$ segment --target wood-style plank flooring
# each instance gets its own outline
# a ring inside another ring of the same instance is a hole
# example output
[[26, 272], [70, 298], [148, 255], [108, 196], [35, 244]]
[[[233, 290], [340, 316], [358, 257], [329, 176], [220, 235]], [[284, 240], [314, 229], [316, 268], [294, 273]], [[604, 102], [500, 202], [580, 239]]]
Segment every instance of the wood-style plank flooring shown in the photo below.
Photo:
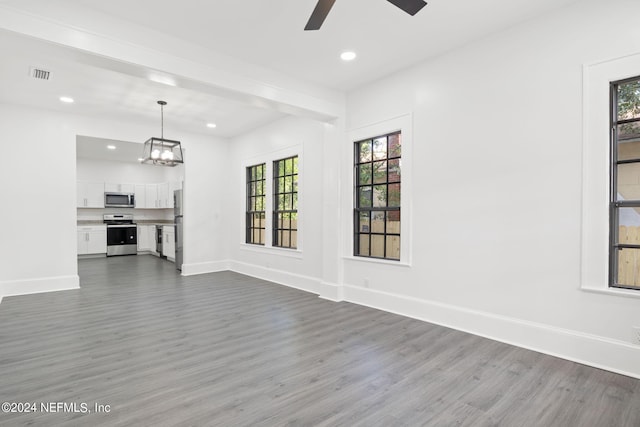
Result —
[[[0, 425], [81, 426], [577, 426], [640, 426], [640, 381], [431, 324], [348, 303], [334, 303], [297, 290], [231, 272], [179, 277], [172, 264], [148, 255], [80, 260], [81, 290], [5, 298], [0, 305], [0, 402], [76, 403], [78, 412], [0, 414]], [[109, 413], [94, 413], [95, 404], [110, 405]], [[82, 413], [83, 402], [92, 413]]]

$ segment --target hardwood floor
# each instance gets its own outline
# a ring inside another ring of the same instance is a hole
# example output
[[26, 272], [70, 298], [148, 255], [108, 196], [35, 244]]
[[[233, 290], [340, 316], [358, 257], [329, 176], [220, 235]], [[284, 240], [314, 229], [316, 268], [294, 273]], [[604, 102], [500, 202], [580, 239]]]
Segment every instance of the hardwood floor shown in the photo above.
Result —
[[[311, 294], [231, 272], [181, 278], [170, 263], [148, 256], [80, 260], [81, 290], [5, 298], [0, 305], [0, 402], [36, 402], [38, 413], [0, 413], [0, 425], [157, 426], [187, 425], [236, 426], [597, 426], [640, 426], [640, 381], [431, 324], [347, 303], [332, 303]], [[76, 412], [42, 413], [40, 402], [77, 404]], [[95, 404], [110, 405], [110, 412], [95, 413]], [[92, 412], [83, 414], [82, 402]]]

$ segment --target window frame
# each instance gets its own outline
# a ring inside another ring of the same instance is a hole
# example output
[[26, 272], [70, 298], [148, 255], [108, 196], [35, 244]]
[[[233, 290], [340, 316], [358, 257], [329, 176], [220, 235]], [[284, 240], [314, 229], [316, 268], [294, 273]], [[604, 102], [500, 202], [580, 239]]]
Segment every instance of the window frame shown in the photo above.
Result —
[[609, 288], [636, 291], [640, 291], [640, 286], [634, 286], [618, 283], [620, 252], [625, 249], [640, 249], [640, 244], [619, 243], [619, 227], [620, 209], [629, 208], [640, 208], [640, 199], [626, 200], [618, 200], [618, 166], [625, 164], [640, 164], [640, 157], [620, 160], [618, 156], [619, 138], [618, 126], [633, 123], [640, 123], [640, 115], [636, 118], [620, 120], [618, 116], [619, 93], [618, 88], [622, 85], [633, 82], [640, 82], [640, 74], [635, 76], [609, 82], [609, 162], [609, 245], [608, 284]]
[[[267, 228], [266, 219], [267, 198], [266, 175], [266, 162], [256, 164], [245, 167], [245, 180], [246, 184], [245, 197], [246, 204], [245, 211], [245, 243], [251, 245], [266, 246], [266, 232]], [[255, 214], [262, 214], [262, 227], [254, 227], [252, 220]], [[256, 190], [255, 194], [251, 191], [252, 184], [256, 184], [262, 182], [262, 191], [259, 195]], [[263, 241], [254, 242], [255, 230], [264, 230], [259, 235], [263, 237]], [[257, 206], [257, 199], [262, 196], [262, 210], [251, 209]], [[262, 179], [257, 179], [257, 168], [262, 168]], [[256, 179], [253, 179], [251, 171], [256, 169]]]
[[[271, 227], [272, 235], [271, 246], [277, 248], [298, 250], [298, 218], [299, 178], [300, 173], [299, 168], [299, 156], [296, 154], [284, 158], [280, 158], [272, 161], [272, 196], [272, 218]], [[284, 180], [285, 186], [289, 176], [291, 179], [291, 191], [280, 192], [279, 180]], [[280, 208], [279, 203], [279, 199], [281, 196], [286, 199], [290, 196], [291, 200], [290, 209]], [[288, 228], [281, 227], [280, 214], [290, 215]], [[291, 173], [286, 173], [286, 161], [292, 161]], [[286, 231], [289, 237], [287, 246], [282, 241]], [[283, 173], [280, 173], [280, 163], [284, 161], [285, 167]], [[292, 215], [296, 216], [296, 228], [292, 226]], [[296, 238], [294, 243], [292, 238], [294, 231]]]
[[[343, 219], [340, 224], [340, 252], [347, 272], [353, 268], [365, 274], [366, 269], [386, 266], [395, 269], [413, 268], [413, 238], [412, 234], [414, 213], [412, 208], [413, 180], [413, 114], [409, 112], [384, 117], [378, 116], [375, 120], [367, 122], [358, 121], [356, 117], [351, 120], [350, 127], [345, 130], [345, 136], [339, 150], [340, 174], [339, 178], [340, 203], [343, 207], [340, 214]], [[400, 261], [375, 258], [353, 256], [353, 211], [354, 205], [353, 142], [370, 138], [378, 135], [388, 134], [395, 131], [402, 131], [402, 176], [401, 199], [401, 240]], [[421, 149], [421, 155], [428, 156], [431, 148], [425, 143]]]
[[580, 276], [578, 288], [585, 292], [594, 293], [613, 297], [640, 298], [640, 293], [635, 289], [616, 288], [609, 286], [609, 266], [610, 210], [609, 202], [610, 196], [610, 133], [610, 82], [620, 81], [639, 74], [640, 66], [640, 53], [583, 64], [582, 95], [582, 179], [580, 259]]
[[[396, 262], [400, 262], [402, 254], [401, 246], [402, 238], [402, 231], [399, 226], [398, 232], [388, 231], [388, 218], [391, 212], [396, 212], [401, 226], [401, 217], [402, 211], [401, 204], [402, 198], [401, 194], [402, 184], [402, 130], [398, 130], [353, 142], [353, 183], [354, 193], [353, 226], [353, 257], [368, 258]], [[377, 212], [384, 213], [383, 232], [374, 232], [371, 226], [373, 215]], [[372, 251], [372, 236], [382, 236], [383, 242], [383, 256], [373, 256]], [[376, 186], [384, 186], [386, 190], [385, 206], [375, 206], [374, 197]], [[389, 156], [390, 137], [398, 135], [400, 146], [400, 156]], [[399, 254], [397, 258], [389, 256], [387, 240], [391, 237], [397, 237]], [[375, 158], [374, 153], [375, 140], [385, 139], [385, 158]], [[400, 199], [396, 206], [390, 205], [389, 185], [398, 185]], [[390, 181], [389, 162], [398, 160], [398, 167], [400, 171], [399, 179], [395, 181]], [[375, 181], [375, 163], [385, 162], [384, 181]], [[361, 190], [366, 187], [371, 187], [369, 206], [361, 206]], [[371, 146], [371, 155], [369, 160], [361, 161], [361, 146], [369, 142]], [[369, 164], [370, 174], [370, 182], [361, 183], [361, 170]], [[364, 233], [360, 226], [360, 220], [363, 213], [366, 213], [369, 219], [369, 229]], [[368, 236], [368, 255], [362, 254], [361, 245], [363, 235]]]

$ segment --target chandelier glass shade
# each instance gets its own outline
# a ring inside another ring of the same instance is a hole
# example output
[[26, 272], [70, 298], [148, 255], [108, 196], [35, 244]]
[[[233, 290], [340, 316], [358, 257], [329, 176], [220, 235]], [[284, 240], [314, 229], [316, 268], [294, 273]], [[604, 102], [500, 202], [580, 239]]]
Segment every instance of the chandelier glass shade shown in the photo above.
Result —
[[183, 155], [180, 141], [165, 139], [163, 135], [163, 108], [167, 103], [164, 101], [158, 101], [158, 103], [161, 107], [161, 138], [153, 137], [148, 139], [144, 144], [141, 164], [150, 164], [173, 167], [183, 163]]
[[174, 166], [183, 163], [181, 144], [177, 141], [154, 137], [153, 137], [144, 142], [143, 155], [143, 159], [141, 163], [146, 164], [151, 164], [163, 166]]

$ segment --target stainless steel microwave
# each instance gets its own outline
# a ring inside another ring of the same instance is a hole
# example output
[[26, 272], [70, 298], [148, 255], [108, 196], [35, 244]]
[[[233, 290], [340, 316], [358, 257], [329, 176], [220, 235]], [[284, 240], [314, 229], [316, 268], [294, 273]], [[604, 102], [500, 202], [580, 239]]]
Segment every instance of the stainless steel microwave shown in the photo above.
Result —
[[105, 196], [104, 203], [105, 207], [114, 207], [135, 208], [135, 197], [133, 193], [125, 193], [105, 192]]

